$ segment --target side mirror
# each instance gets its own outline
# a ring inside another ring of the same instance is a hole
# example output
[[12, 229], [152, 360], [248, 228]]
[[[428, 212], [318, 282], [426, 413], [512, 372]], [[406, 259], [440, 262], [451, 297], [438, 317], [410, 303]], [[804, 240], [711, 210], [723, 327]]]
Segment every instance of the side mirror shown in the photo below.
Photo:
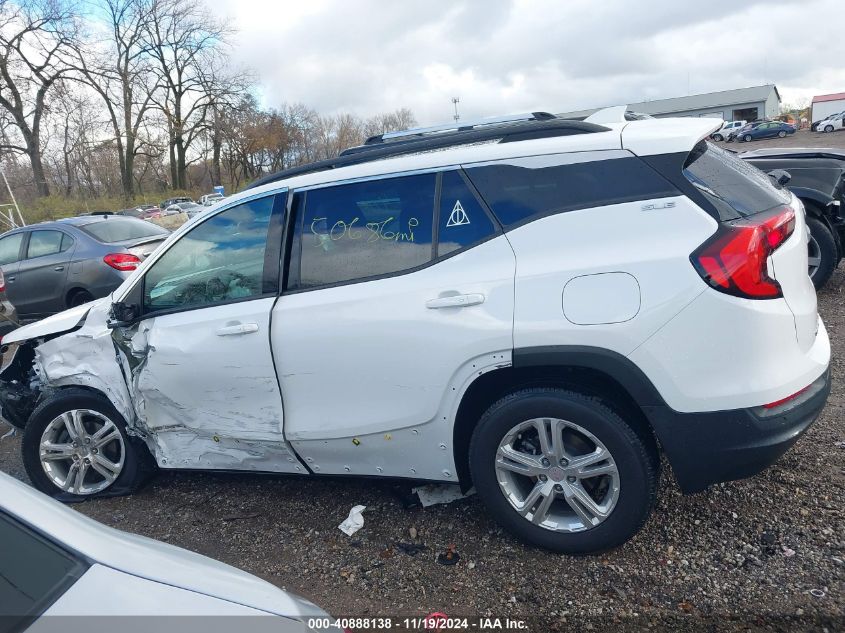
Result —
[[112, 329], [118, 327], [125, 327], [135, 322], [140, 314], [139, 305], [122, 302], [116, 302], [112, 304], [109, 316], [108, 327]]
[[769, 177], [776, 181], [779, 185], [784, 186], [791, 180], [791, 175], [789, 172], [782, 169], [776, 169], [768, 172]]

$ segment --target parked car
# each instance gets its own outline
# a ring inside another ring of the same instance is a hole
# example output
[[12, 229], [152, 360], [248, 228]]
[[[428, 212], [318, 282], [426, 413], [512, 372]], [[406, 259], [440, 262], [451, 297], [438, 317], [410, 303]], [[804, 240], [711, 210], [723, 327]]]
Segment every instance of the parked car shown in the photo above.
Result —
[[134, 218], [108, 214], [95, 214], [30, 225], [9, 231], [0, 236], [0, 265], [5, 276], [6, 292], [10, 301], [14, 304], [21, 319], [37, 319], [105, 296], [117, 288], [140, 263], [165, 239], [169, 232], [153, 224]]
[[[21, 458], [35, 486], [49, 494], [75, 498], [130, 491], [139, 485], [139, 465], [149, 458], [162, 469], [224, 470], [418, 479], [473, 486], [493, 518], [529, 543], [562, 552], [591, 553], [622, 544], [645, 524], [655, 500], [662, 450], [683, 492], [699, 491], [716, 482], [751, 476], [779, 458], [817, 418], [829, 394], [830, 345], [807, 271], [806, 220], [799, 200], [748, 163], [706, 141], [717, 123], [706, 118], [627, 120], [621, 107], [618, 119], [601, 125], [536, 114], [376, 136], [338, 157], [274, 174], [203, 214], [167, 240], [112, 296], [12, 332], [6, 368], [0, 374], [2, 417], [24, 426]], [[70, 478], [76, 444], [114, 437], [109, 463]]]
[[806, 211], [810, 238], [808, 242], [808, 254], [809, 274], [817, 288], [821, 288], [829, 279], [842, 257], [845, 240], [845, 218], [842, 213], [845, 202], [845, 152], [824, 148], [768, 148], [741, 152], [738, 156], [763, 171], [783, 180], [783, 184], [801, 200]]
[[170, 198], [162, 202], [159, 206], [160, 209], [164, 210], [171, 206], [175, 204], [189, 202], [193, 202], [192, 198], [183, 196], [181, 197], [176, 197]]
[[140, 217], [145, 220], [154, 219], [161, 217], [162, 210], [157, 205], [151, 204], [142, 204], [137, 208], [140, 213]]
[[164, 216], [177, 215], [183, 212], [187, 214], [188, 218], [191, 218], [204, 210], [204, 206], [191, 202], [182, 202], [167, 207], [164, 211]]
[[818, 131], [820, 131], [828, 133], [845, 129], [845, 111], [832, 115], [819, 123], [817, 127]]
[[787, 123], [776, 121], [764, 122], [750, 128], [743, 128], [737, 134], [737, 138], [742, 141], [747, 141], [776, 137], [783, 138], [796, 132], [795, 127]]
[[199, 203], [203, 206], [210, 206], [224, 199], [223, 194], [218, 193], [214, 193], [206, 194], [200, 197]]
[[[5, 276], [0, 268], [0, 339], [9, 332], [18, 327], [19, 324], [16, 310], [13, 304], [9, 300], [6, 293], [6, 289]], [[0, 240], [0, 258], [3, 257], [2, 248], [3, 244]]]
[[748, 121], [742, 120], [738, 120], [736, 121], [725, 121], [722, 127], [711, 135], [710, 138], [720, 142], [728, 139], [731, 135], [735, 136], [735, 133], [746, 125]]
[[[229, 565], [175, 546], [107, 527], [55, 501], [0, 471], [0, 541], [4, 546], [0, 559], [0, 617], [4, 631], [21, 631], [31, 627], [38, 629], [38, 619], [59, 616], [278, 616], [271, 629], [289, 633], [310, 631], [309, 621], [331, 622], [327, 613], [309, 601]], [[237, 625], [250, 632], [249, 619], [242, 618]], [[113, 437], [93, 459], [106, 453]], [[89, 458], [80, 456], [79, 463]]]

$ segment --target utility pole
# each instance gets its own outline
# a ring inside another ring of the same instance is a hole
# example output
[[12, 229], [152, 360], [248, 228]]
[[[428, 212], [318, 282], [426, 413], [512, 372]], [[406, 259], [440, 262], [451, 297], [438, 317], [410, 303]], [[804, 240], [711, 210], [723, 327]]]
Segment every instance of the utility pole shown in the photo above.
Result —
[[455, 113], [453, 117], [456, 123], [460, 120], [460, 116], [458, 112], [458, 104], [461, 100], [457, 97], [453, 97], [451, 100], [453, 104]]

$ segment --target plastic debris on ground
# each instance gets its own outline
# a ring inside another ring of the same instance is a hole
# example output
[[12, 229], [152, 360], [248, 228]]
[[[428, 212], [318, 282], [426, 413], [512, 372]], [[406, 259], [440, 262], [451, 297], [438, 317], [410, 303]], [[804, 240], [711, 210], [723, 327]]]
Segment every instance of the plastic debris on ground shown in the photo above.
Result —
[[460, 486], [456, 484], [431, 484], [414, 488], [411, 491], [417, 495], [423, 507], [427, 507], [439, 504], [446, 504], [474, 495], [475, 491], [473, 487], [465, 494], [461, 492]]
[[367, 507], [359, 504], [350, 509], [349, 516], [337, 527], [347, 535], [351, 536], [364, 526], [364, 519], [362, 513]]

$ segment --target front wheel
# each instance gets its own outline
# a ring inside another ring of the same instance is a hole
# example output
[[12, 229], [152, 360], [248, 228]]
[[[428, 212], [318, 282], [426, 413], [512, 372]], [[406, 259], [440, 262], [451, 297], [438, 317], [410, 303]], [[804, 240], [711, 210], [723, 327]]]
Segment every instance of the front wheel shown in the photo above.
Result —
[[724, 140], [724, 137], [720, 134], [714, 134], [713, 136], [713, 140], [720, 142]]
[[778, 132], [778, 136], [779, 138], [783, 138], [786, 136], [786, 132], [782, 130]]
[[808, 242], [808, 273], [816, 289], [823, 287], [831, 276], [837, 264], [837, 249], [834, 237], [827, 225], [817, 218], [808, 216], [807, 223], [810, 233], [810, 238]]
[[743, 139], [745, 142], [749, 142], [752, 140], [752, 136], [750, 135], [745, 135], [743, 138]]
[[824, 127], [824, 132], [830, 133], [834, 131], [834, 127], [832, 125], [828, 125]]
[[127, 435], [125, 420], [104, 396], [84, 389], [70, 388], [58, 392], [39, 405], [31, 415], [25, 427], [21, 448], [24, 465], [31, 481], [36, 488], [51, 496], [88, 497], [105, 492], [116, 493], [130, 493], [140, 484], [147, 469], [147, 450]]
[[620, 545], [633, 536], [645, 522], [655, 502], [659, 465], [653, 443], [637, 434], [622, 418], [599, 399], [559, 388], [529, 388], [510, 394], [490, 407], [478, 423], [470, 442], [469, 463], [473, 481], [479, 496], [497, 521], [522, 540], [558, 552], [572, 554], [597, 553]]

